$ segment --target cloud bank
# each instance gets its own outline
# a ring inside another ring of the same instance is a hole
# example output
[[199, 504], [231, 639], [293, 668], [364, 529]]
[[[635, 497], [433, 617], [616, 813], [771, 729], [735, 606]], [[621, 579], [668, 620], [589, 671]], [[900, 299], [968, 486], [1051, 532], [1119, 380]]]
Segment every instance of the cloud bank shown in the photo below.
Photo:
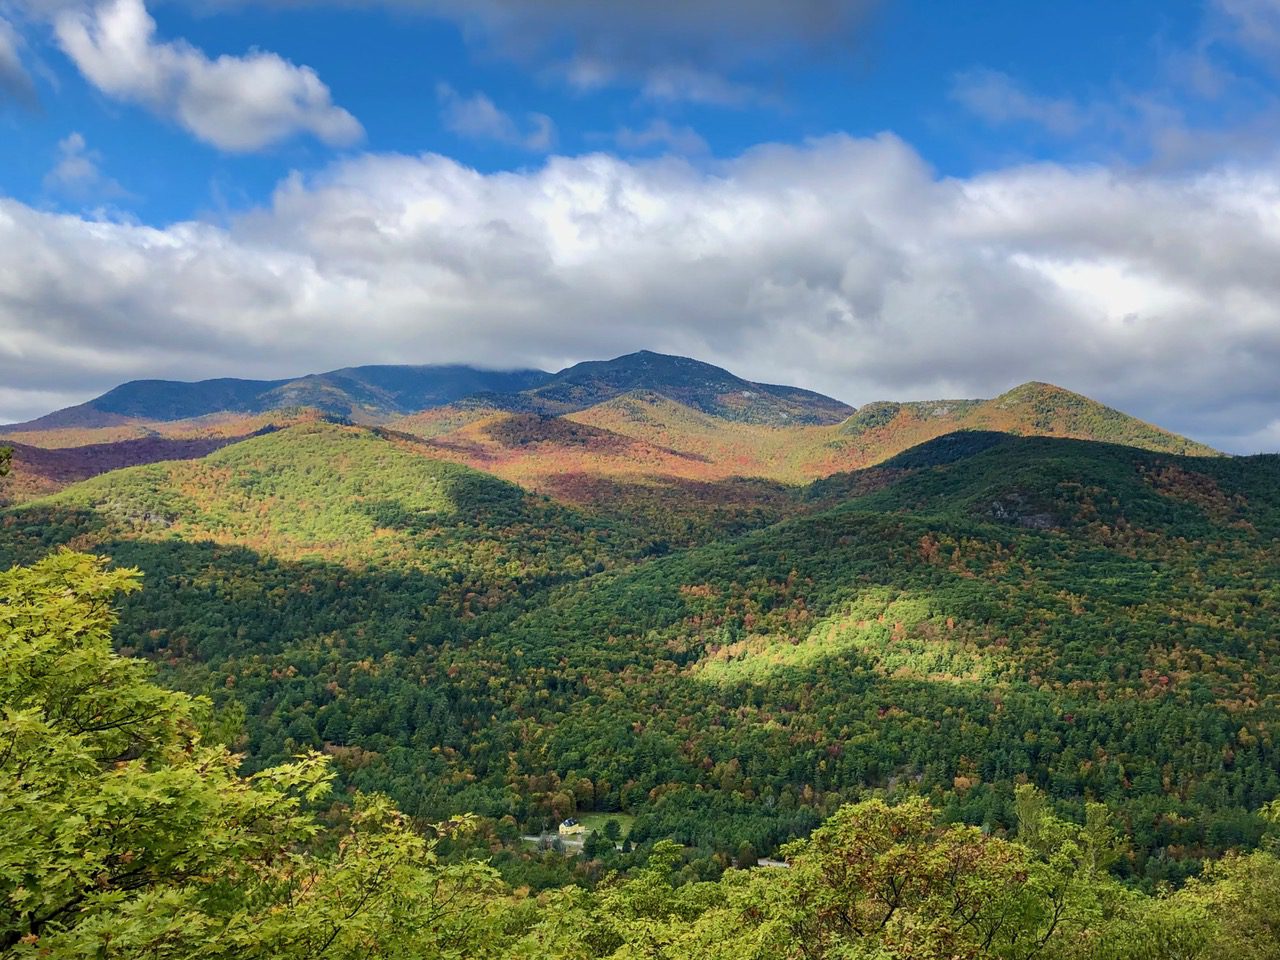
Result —
[[1229, 450], [1274, 447], [1280, 426], [1280, 171], [1273, 165], [1170, 176], [1048, 164], [998, 170], [968, 179], [939, 179], [907, 144], [886, 134], [869, 140], [837, 136], [797, 146], [764, 146], [710, 168], [676, 160], [626, 161], [605, 154], [552, 158], [536, 170], [483, 174], [440, 156], [368, 155], [342, 162], [310, 180], [294, 174], [279, 185], [271, 203], [223, 226], [192, 222], [156, 228], [39, 211], [12, 200], [0, 200], [0, 381], [8, 386], [0, 416], [12, 419], [48, 412], [47, 394], [87, 396], [134, 376], [291, 375], [361, 362], [469, 362], [548, 366], [646, 348], [700, 356], [751, 378], [809, 386], [857, 404], [881, 398], [989, 396], [1029, 378], [1054, 381]]

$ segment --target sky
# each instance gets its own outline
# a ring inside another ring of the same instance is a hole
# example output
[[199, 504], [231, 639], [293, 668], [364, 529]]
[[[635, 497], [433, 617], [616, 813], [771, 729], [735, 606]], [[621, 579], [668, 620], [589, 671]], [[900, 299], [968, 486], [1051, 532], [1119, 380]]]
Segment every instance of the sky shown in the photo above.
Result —
[[1079, 0], [1070, 4], [1016, 0], [649, 0], [0, 0], [0, 422], [30, 419], [135, 378], [284, 377], [362, 363], [463, 363], [545, 369], [647, 349], [699, 357], [752, 379], [805, 386], [849, 402], [991, 396], [1029, 379], [1054, 382], [1233, 453], [1280, 451], [1280, 0]]

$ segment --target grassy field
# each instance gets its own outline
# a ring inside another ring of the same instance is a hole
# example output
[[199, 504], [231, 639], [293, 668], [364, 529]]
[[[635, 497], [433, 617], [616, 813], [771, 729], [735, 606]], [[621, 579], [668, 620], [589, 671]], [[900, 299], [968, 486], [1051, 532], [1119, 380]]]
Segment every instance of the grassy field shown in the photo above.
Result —
[[602, 831], [607, 821], [616, 820], [621, 828], [620, 839], [627, 837], [633, 827], [634, 817], [623, 813], [582, 813], [577, 817], [590, 831]]

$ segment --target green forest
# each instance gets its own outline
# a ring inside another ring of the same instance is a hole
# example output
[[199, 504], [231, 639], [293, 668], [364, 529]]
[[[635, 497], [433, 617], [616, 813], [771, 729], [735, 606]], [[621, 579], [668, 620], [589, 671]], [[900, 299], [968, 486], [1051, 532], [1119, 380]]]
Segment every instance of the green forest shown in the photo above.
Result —
[[[791, 487], [761, 484], [755, 505], [735, 480], [733, 512], [682, 511], [673, 488], [631, 511], [625, 496], [600, 508], [554, 500], [479, 471], [427, 457], [416, 439], [394, 432], [311, 420], [233, 444], [204, 458], [121, 469], [0, 512], [5, 749], [5, 844], [3, 956], [1056, 957], [1275, 957], [1277, 799], [1280, 795], [1280, 457], [1187, 457], [1091, 441], [967, 431], [934, 439], [872, 467]], [[607, 826], [566, 847], [556, 828], [567, 817]]]
[[596, 884], [541, 891], [509, 885], [481, 854], [486, 825], [472, 815], [421, 825], [378, 794], [335, 792], [332, 760], [315, 752], [247, 774], [222, 742], [210, 702], [157, 686], [147, 665], [112, 650], [115, 600], [139, 589], [137, 574], [83, 554], [66, 551], [0, 575], [0, 622], [6, 631], [0, 687], [3, 700], [0, 807], [0, 949], [9, 957], [232, 957], [847, 958], [1266, 958], [1280, 939], [1280, 805], [1258, 810], [1262, 831], [1254, 850], [1229, 852], [1179, 888], [1144, 893], [1114, 876], [1132, 846], [1104, 802], [1086, 802], [1082, 822], [1061, 818], [1043, 792], [1028, 783], [1014, 788], [1011, 829], [988, 830], [951, 821], [923, 797], [842, 803], [809, 837], [784, 845], [787, 868], [728, 868], [715, 877], [692, 876], [689, 848], [665, 839], [638, 851], [603, 853], [606, 872]]

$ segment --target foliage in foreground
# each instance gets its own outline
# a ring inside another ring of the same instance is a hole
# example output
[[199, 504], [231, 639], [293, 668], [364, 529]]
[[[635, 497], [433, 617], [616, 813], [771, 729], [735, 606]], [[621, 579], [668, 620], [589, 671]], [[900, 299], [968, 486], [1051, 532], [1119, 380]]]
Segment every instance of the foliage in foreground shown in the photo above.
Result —
[[717, 882], [673, 883], [683, 850], [671, 841], [656, 844], [645, 868], [590, 891], [567, 889], [532, 898], [507, 889], [488, 866], [476, 860], [452, 862], [440, 857], [439, 836], [466, 829], [465, 821], [421, 832], [379, 797], [364, 797], [321, 811], [329, 778], [322, 758], [311, 756], [243, 778], [236, 757], [200, 736], [210, 723], [206, 702], [152, 684], [143, 664], [112, 652], [113, 597], [137, 588], [136, 574], [81, 554], [63, 552], [0, 575], [0, 867], [0, 956], [67, 958], [665, 957], [942, 960], [946, 958], [1264, 958], [1280, 950], [1280, 859], [1269, 849], [1229, 856], [1179, 892], [1149, 896], [1125, 887], [1106, 871], [1124, 848], [1100, 805], [1091, 805], [1084, 826], [1061, 821], [1030, 786], [1018, 789], [1018, 840], [995, 837], [971, 826], [944, 825], [921, 798], [891, 806], [876, 798], [844, 807], [810, 837], [785, 848], [790, 869], [729, 870]]
[[[323, 855], [309, 852], [320, 841], [321, 823], [309, 810], [325, 793], [330, 778], [323, 759], [315, 755], [247, 777], [237, 776], [238, 758], [199, 736], [206, 703], [150, 683], [144, 663], [115, 655], [110, 644], [114, 595], [137, 588], [135, 575], [83, 555], [63, 551], [30, 568], [0, 573], [0, 824], [0, 952], [12, 957], [294, 957], [380, 955], [395, 930], [413, 930], [430, 957], [471, 954], [471, 915], [483, 915], [494, 877], [484, 865], [442, 866], [435, 858], [433, 841], [408, 828], [405, 818], [381, 798], [357, 798], [346, 828], [326, 834]], [[439, 916], [438, 902], [451, 902], [449, 917]]]

